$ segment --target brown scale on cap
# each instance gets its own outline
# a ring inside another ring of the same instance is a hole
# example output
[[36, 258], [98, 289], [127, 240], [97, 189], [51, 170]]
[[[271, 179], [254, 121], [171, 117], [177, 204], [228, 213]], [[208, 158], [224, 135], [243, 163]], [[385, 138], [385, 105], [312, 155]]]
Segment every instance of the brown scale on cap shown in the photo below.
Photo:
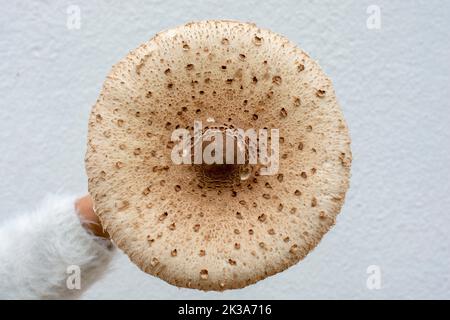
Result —
[[[350, 138], [332, 84], [314, 60], [284, 37], [250, 24], [230, 21], [204, 21], [191, 23], [160, 33], [131, 52], [112, 68], [90, 117], [86, 163], [89, 187], [99, 218], [119, 247], [143, 270], [177, 286], [208, 290], [224, 290], [247, 286], [297, 263], [315, 246], [334, 223], [343, 203], [349, 183], [351, 161]], [[278, 174], [270, 176], [259, 175], [258, 166], [230, 165], [174, 165], [169, 157], [174, 143], [171, 139], [172, 130], [179, 127], [191, 130], [195, 120], [201, 120], [204, 127], [255, 129], [280, 129], [280, 165]]]
[[203, 268], [200, 272], [200, 276], [202, 280], [207, 280], [208, 278], [208, 270], [204, 269]]

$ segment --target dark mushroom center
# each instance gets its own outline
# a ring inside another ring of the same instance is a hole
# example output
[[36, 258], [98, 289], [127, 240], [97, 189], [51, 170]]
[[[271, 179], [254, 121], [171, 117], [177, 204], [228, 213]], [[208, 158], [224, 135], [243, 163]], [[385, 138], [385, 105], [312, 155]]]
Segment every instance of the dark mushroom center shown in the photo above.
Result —
[[[225, 143], [227, 136], [226, 128], [221, 127], [217, 129], [223, 134], [223, 156], [222, 163], [218, 163], [208, 164], [204, 163], [200, 164], [193, 164], [199, 181], [199, 185], [208, 189], [225, 188], [232, 188], [251, 178], [255, 173], [255, 166], [248, 163], [248, 144], [244, 141], [243, 143], [244, 147], [242, 151], [240, 151], [238, 144], [237, 139], [233, 140], [232, 147]], [[202, 141], [202, 152], [204, 152], [208, 145], [212, 144], [214, 140], [213, 138], [212, 141]], [[244, 163], [238, 163], [238, 151], [243, 153], [244, 157]], [[226, 158], [231, 153], [233, 159], [233, 163], [229, 163]]]

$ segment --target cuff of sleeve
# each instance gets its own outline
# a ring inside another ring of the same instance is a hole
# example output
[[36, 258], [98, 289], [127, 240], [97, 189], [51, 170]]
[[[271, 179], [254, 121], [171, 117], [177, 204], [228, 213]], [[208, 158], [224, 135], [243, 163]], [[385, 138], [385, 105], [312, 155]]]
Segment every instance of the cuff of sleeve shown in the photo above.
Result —
[[72, 196], [51, 195], [46, 197], [40, 206], [31, 214], [18, 217], [0, 229], [0, 247], [3, 251], [1, 260], [6, 259], [0, 279], [8, 276], [6, 295], [10, 298], [30, 299], [39, 298], [63, 298], [76, 297], [90, 285], [95, 278], [99, 277], [112, 257], [113, 253], [113, 246], [109, 240], [96, 237], [87, 231], [82, 225], [74, 205], [76, 198]]

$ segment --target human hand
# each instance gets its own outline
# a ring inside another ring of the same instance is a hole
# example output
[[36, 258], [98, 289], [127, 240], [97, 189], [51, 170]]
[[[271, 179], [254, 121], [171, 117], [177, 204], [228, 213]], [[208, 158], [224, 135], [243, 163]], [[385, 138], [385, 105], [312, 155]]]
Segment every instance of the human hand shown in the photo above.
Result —
[[92, 198], [88, 195], [76, 200], [75, 204], [75, 208], [79, 216], [82, 223], [83, 227], [90, 231], [96, 236], [109, 239], [109, 234], [104, 230], [98, 217], [94, 211]]

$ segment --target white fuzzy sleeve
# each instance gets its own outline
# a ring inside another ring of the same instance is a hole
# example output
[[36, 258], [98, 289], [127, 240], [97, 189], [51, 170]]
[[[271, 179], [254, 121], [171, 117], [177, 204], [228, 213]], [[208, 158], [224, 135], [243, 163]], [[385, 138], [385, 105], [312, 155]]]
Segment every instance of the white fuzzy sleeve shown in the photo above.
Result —
[[111, 243], [107, 240], [101, 239], [90, 234], [82, 226], [74, 206], [75, 197], [51, 195], [47, 197], [37, 210], [5, 222], [0, 225], [0, 299], [64, 299], [77, 297], [84, 290], [100, 275], [112, 257], [113, 252]]

